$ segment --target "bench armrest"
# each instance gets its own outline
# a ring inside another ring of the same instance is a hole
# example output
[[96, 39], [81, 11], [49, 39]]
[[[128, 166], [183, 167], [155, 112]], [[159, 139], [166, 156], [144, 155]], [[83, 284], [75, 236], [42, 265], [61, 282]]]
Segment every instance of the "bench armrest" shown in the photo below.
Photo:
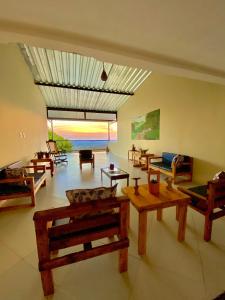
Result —
[[155, 160], [161, 159], [162, 161], [163, 157], [161, 156], [155, 156], [153, 157], [149, 157], [149, 161], [151, 164], [151, 161], [157, 159]]
[[22, 177], [16, 178], [10, 178], [0, 179], [0, 183], [24, 183], [26, 182], [26, 178], [21, 176]]
[[25, 169], [33, 169], [35, 171], [42, 170], [43, 172], [43, 174], [46, 170], [46, 166], [44, 165], [38, 165], [36, 166], [24, 166]]

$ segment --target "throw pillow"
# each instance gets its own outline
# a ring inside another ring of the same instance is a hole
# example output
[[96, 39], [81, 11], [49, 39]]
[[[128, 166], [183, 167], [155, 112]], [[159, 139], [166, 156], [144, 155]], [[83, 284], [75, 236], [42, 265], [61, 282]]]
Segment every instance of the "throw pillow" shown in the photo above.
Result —
[[18, 178], [22, 177], [27, 176], [27, 174], [26, 169], [22, 167], [23, 168], [6, 168], [5, 170], [5, 174], [6, 178]]
[[94, 200], [105, 199], [112, 197], [115, 197], [116, 193], [117, 184], [112, 187], [101, 187], [90, 189], [78, 189], [68, 190], [66, 191], [66, 195], [70, 203], [71, 204], [82, 203]]
[[[116, 184], [112, 187], [101, 187], [90, 189], [78, 189], [68, 190], [66, 191], [66, 195], [70, 203], [70, 205], [75, 205], [79, 203], [84, 203], [89, 201], [98, 200], [102, 199], [102, 200], [116, 196], [116, 192], [117, 184]], [[110, 210], [99, 211], [98, 213], [91, 214], [87, 214], [77, 217], [81, 218], [88, 215], [89, 216], [102, 214], [107, 213], [111, 213], [114, 211], [110, 209]]]
[[213, 178], [213, 180], [225, 180], [225, 172], [223, 171], [219, 171], [221, 172], [216, 173]]
[[[22, 167], [20, 168], [6, 168], [5, 171], [5, 178], [8, 179], [14, 179], [12, 178], [16, 179], [20, 178], [25, 177], [28, 175], [26, 169]], [[25, 186], [26, 184], [26, 182], [21, 182], [23, 181], [15, 183], [14, 182], [10, 183], [8, 183], [8, 185], [17, 186]]]
[[184, 160], [184, 156], [178, 154], [175, 156], [174, 157], [172, 161], [171, 168], [172, 166], [173, 162], [174, 163], [178, 169], [179, 168], [181, 167]]

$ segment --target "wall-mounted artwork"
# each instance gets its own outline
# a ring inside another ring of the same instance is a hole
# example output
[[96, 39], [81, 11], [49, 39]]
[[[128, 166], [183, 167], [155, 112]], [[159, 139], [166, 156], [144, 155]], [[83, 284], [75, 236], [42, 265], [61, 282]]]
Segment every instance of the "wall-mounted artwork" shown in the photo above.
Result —
[[146, 114], [135, 119], [131, 124], [131, 138], [135, 140], [159, 140], [160, 132], [160, 109], [153, 111]]

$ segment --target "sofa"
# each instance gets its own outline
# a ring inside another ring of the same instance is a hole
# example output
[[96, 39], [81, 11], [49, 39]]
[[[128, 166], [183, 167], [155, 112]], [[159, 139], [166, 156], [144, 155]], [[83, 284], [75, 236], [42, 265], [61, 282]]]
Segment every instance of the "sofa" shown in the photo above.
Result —
[[46, 177], [45, 166], [41, 165], [42, 166], [26, 166], [20, 161], [16, 162], [0, 168], [0, 201], [18, 198], [31, 197], [31, 202], [27, 204], [12, 205], [4, 206], [0, 206], [0, 211], [2, 210], [11, 209], [19, 207], [26, 207], [35, 206], [35, 200], [36, 194], [40, 187], [46, 185]]
[[167, 152], [163, 152], [161, 156], [157, 156], [151, 157], [149, 159], [150, 165], [149, 167], [155, 170], [159, 170], [160, 172], [165, 174], [173, 178], [175, 184], [177, 182], [177, 178], [180, 177], [180, 178], [179, 182], [188, 181], [192, 181], [193, 165], [193, 158], [189, 156], [173, 153]]

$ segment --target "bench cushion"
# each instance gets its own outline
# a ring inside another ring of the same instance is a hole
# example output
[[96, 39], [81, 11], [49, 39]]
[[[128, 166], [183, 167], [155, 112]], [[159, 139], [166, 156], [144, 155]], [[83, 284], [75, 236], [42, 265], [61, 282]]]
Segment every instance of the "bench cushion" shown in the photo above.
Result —
[[42, 178], [43, 174], [46, 174], [43, 172], [37, 172], [33, 173], [27, 173], [28, 178], [29, 177], [33, 177], [34, 179], [34, 184], [35, 184]]
[[152, 165], [161, 169], [163, 169], [167, 171], [172, 171], [171, 164], [172, 163], [168, 164], [167, 164], [163, 162], [151, 162], [151, 166]]
[[28, 193], [30, 192], [30, 188], [28, 186], [24, 185], [13, 184], [11, 183], [9, 184], [5, 183], [1, 183], [0, 186], [0, 196], [9, 195], [17, 193]]

